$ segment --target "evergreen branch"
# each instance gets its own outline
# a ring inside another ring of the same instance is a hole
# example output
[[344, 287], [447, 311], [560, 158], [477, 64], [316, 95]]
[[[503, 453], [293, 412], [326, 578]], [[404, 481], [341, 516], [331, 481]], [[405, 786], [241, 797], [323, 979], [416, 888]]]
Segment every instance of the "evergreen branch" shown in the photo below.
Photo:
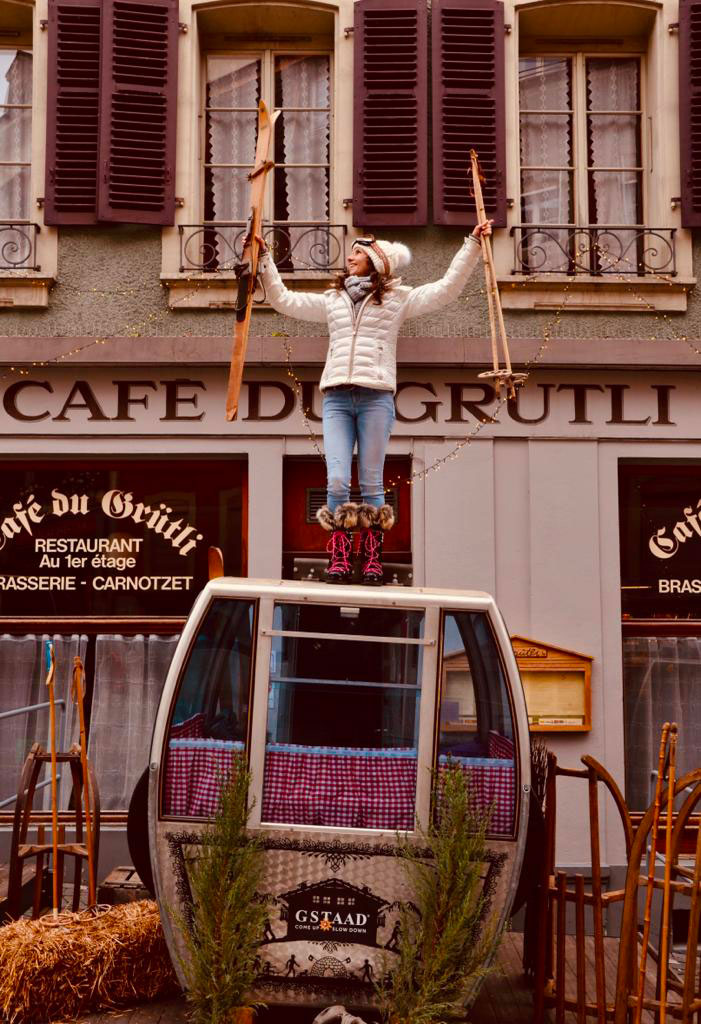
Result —
[[234, 1011], [245, 1004], [257, 974], [256, 961], [266, 919], [270, 911], [270, 901], [261, 893], [263, 880], [263, 856], [260, 842], [245, 832], [249, 815], [248, 796], [250, 776], [243, 766], [235, 766], [230, 776], [222, 780], [218, 810], [210, 830], [203, 835], [200, 855], [189, 863], [189, 878], [193, 899], [192, 919], [190, 926], [180, 913], [173, 914], [181, 931], [188, 955], [179, 960], [187, 983], [187, 997], [195, 1024], [223, 1024], [234, 1019]]
[[485, 893], [482, 872], [487, 859], [486, 834], [491, 813], [478, 811], [472, 798], [469, 781], [459, 766], [449, 766], [436, 781], [438, 815], [428, 830], [419, 832], [421, 851], [412, 840], [399, 839], [417, 913], [405, 904], [401, 909], [398, 955], [384, 957], [384, 981], [376, 987], [384, 1024], [444, 1024], [461, 1016], [461, 1009], [477, 981], [490, 971], [485, 964], [495, 937], [496, 923], [493, 916], [487, 917], [489, 894]]

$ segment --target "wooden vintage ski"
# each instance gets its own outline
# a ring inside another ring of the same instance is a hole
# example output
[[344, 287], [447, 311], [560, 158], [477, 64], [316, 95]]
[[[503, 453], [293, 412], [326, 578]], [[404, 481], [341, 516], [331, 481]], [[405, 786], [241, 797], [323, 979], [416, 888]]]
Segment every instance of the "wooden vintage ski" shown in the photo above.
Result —
[[250, 200], [250, 212], [246, 230], [246, 240], [241, 263], [236, 266], [238, 286], [232, 354], [229, 374], [226, 403], [226, 418], [229, 422], [236, 418], [245, 359], [259, 254], [259, 244], [256, 237], [261, 231], [263, 205], [267, 173], [275, 165], [268, 159], [274, 123], [280, 111], [270, 114], [265, 103], [261, 99], [258, 110], [258, 130], [254, 168], [248, 176], [251, 183]]

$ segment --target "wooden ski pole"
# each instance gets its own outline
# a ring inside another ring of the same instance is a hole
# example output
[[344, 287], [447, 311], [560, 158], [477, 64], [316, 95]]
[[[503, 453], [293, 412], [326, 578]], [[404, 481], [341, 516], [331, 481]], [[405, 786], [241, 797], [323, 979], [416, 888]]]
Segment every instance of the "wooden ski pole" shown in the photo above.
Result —
[[665, 865], [663, 887], [662, 925], [659, 962], [660, 966], [659, 997], [660, 1001], [659, 1024], [666, 1024], [666, 1006], [668, 975], [669, 924], [671, 903], [671, 857], [672, 823], [674, 806], [676, 771], [677, 723], [671, 723], [670, 730], [667, 805], [665, 827]]
[[58, 882], [58, 813], [56, 727], [54, 683], [55, 673], [55, 661], [53, 644], [47, 641], [48, 669], [46, 683], [49, 693], [50, 727], [51, 777], [52, 827], [52, 849], [53, 859], [52, 863], [53, 887], [53, 917], [57, 918], [59, 905]]
[[251, 183], [250, 212], [241, 264], [236, 268], [239, 282], [232, 352], [226, 398], [226, 420], [231, 421], [236, 418], [246, 352], [259, 255], [259, 243], [257, 239], [261, 232], [263, 205], [267, 173], [275, 165], [268, 158], [274, 123], [280, 112], [276, 111], [271, 117], [265, 103], [261, 100], [259, 104], [258, 133], [254, 166], [248, 177]]
[[[496, 330], [495, 303], [495, 290], [487, 248], [487, 237], [481, 237], [481, 251], [484, 270], [490, 328], [492, 359], [494, 372], [498, 373], [500, 368]], [[486, 215], [481, 187], [480, 170], [476, 151], [471, 150], [471, 168], [473, 184], [473, 190], [476, 206], [478, 223], [484, 223]]]
[[[494, 269], [489, 236], [483, 235], [480, 240], [485, 277], [492, 342], [493, 370], [499, 372], [500, 366], [496, 333], [495, 313], [500, 304], [500, 299]], [[487, 219], [481, 184], [481, 171], [477, 154], [475, 150], [470, 150], [473, 189], [478, 223], [482, 225]]]
[[658, 757], [658, 769], [656, 783], [647, 880], [645, 909], [642, 942], [639, 967], [637, 997], [634, 1019], [634, 1024], [640, 1024], [642, 1016], [647, 955], [650, 931], [652, 902], [654, 891], [655, 863], [659, 826], [661, 797], [664, 778], [664, 773], [670, 729], [670, 722], [665, 722], [662, 728]]
[[[515, 385], [522, 383], [527, 379], [527, 374], [513, 372], [493, 256], [490, 237], [484, 234], [481, 239], [492, 343], [493, 370], [479, 376], [494, 379], [497, 395], [500, 395], [502, 386], [506, 386], [509, 398], [515, 397]], [[470, 152], [473, 192], [477, 214], [478, 223], [483, 224], [487, 219], [482, 190], [482, 176], [477, 153], [473, 148]], [[505, 369], [501, 369], [498, 348], [500, 340]], [[496, 327], [493, 319], [496, 312]]]
[[80, 751], [85, 813], [86, 842], [88, 857], [88, 906], [93, 907], [96, 902], [94, 851], [90, 797], [90, 788], [89, 769], [87, 757], [86, 737], [84, 711], [84, 682], [85, 676], [83, 663], [79, 656], [75, 656], [73, 674], [73, 698], [78, 707], [79, 719]]

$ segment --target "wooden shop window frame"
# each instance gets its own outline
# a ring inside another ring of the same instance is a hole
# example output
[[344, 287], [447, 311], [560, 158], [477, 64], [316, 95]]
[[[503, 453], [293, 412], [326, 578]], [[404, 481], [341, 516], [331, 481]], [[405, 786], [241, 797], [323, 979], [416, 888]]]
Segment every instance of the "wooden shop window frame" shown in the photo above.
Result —
[[25, 262], [26, 266], [0, 266], [0, 310], [43, 308], [49, 306], [49, 293], [57, 278], [58, 238], [56, 230], [46, 225], [43, 214], [44, 196], [47, 71], [48, 50], [46, 33], [41, 31], [40, 14], [32, 0], [17, 0], [17, 2], [0, 4], [0, 42], [2, 49], [23, 50], [32, 53], [32, 79], [31, 124], [29, 204], [25, 218], [19, 217], [4, 221], [5, 226], [15, 224], [15, 230], [3, 233], [8, 245], [28, 246], [30, 254]]
[[[591, 669], [593, 657], [514, 634], [511, 638], [514, 652], [523, 683], [527, 705], [533, 701], [538, 690], [542, 687], [561, 689], [569, 691], [564, 713], [558, 714], [557, 705], [550, 714], [540, 712], [528, 714], [530, 732], [585, 732], [591, 730]], [[580, 693], [579, 702], [580, 713], [574, 714], [566, 707], [571, 701], [572, 686]]]

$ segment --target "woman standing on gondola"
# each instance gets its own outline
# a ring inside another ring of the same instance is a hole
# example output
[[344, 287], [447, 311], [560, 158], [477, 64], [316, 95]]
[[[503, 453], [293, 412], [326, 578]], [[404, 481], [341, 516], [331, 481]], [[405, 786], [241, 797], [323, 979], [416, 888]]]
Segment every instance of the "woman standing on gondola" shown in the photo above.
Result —
[[[323, 293], [289, 291], [284, 285], [263, 239], [258, 237], [261, 254], [258, 270], [269, 303], [276, 311], [303, 320], [328, 324], [329, 346], [321, 381], [324, 448], [327, 468], [327, 504], [317, 511], [318, 522], [330, 535], [326, 548], [330, 555], [324, 578], [330, 583], [346, 583], [352, 579], [352, 529], [361, 526], [357, 549], [363, 584], [383, 584], [382, 553], [383, 533], [394, 525], [393, 510], [384, 500], [383, 472], [386, 449], [395, 418], [394, 397], [396, 390], [396, 346], [400, 328], [405, 319], [433, 312], [458, 298], [478, 261], [482, 235], [491, 233], [491, 220], [477, 226], [454, 257], [445, 275], [440, 280], [413, 288], [403, 285], [396, 274], [409, 264], [412, 255], [405, 244], [367, 237], [354, 239], [347, 261], [347, 272], [338, 277], [334, 287]], [[350, 501], [352, 455], [358, 445], [358, 481], [363, 501], [359, 505]]]

